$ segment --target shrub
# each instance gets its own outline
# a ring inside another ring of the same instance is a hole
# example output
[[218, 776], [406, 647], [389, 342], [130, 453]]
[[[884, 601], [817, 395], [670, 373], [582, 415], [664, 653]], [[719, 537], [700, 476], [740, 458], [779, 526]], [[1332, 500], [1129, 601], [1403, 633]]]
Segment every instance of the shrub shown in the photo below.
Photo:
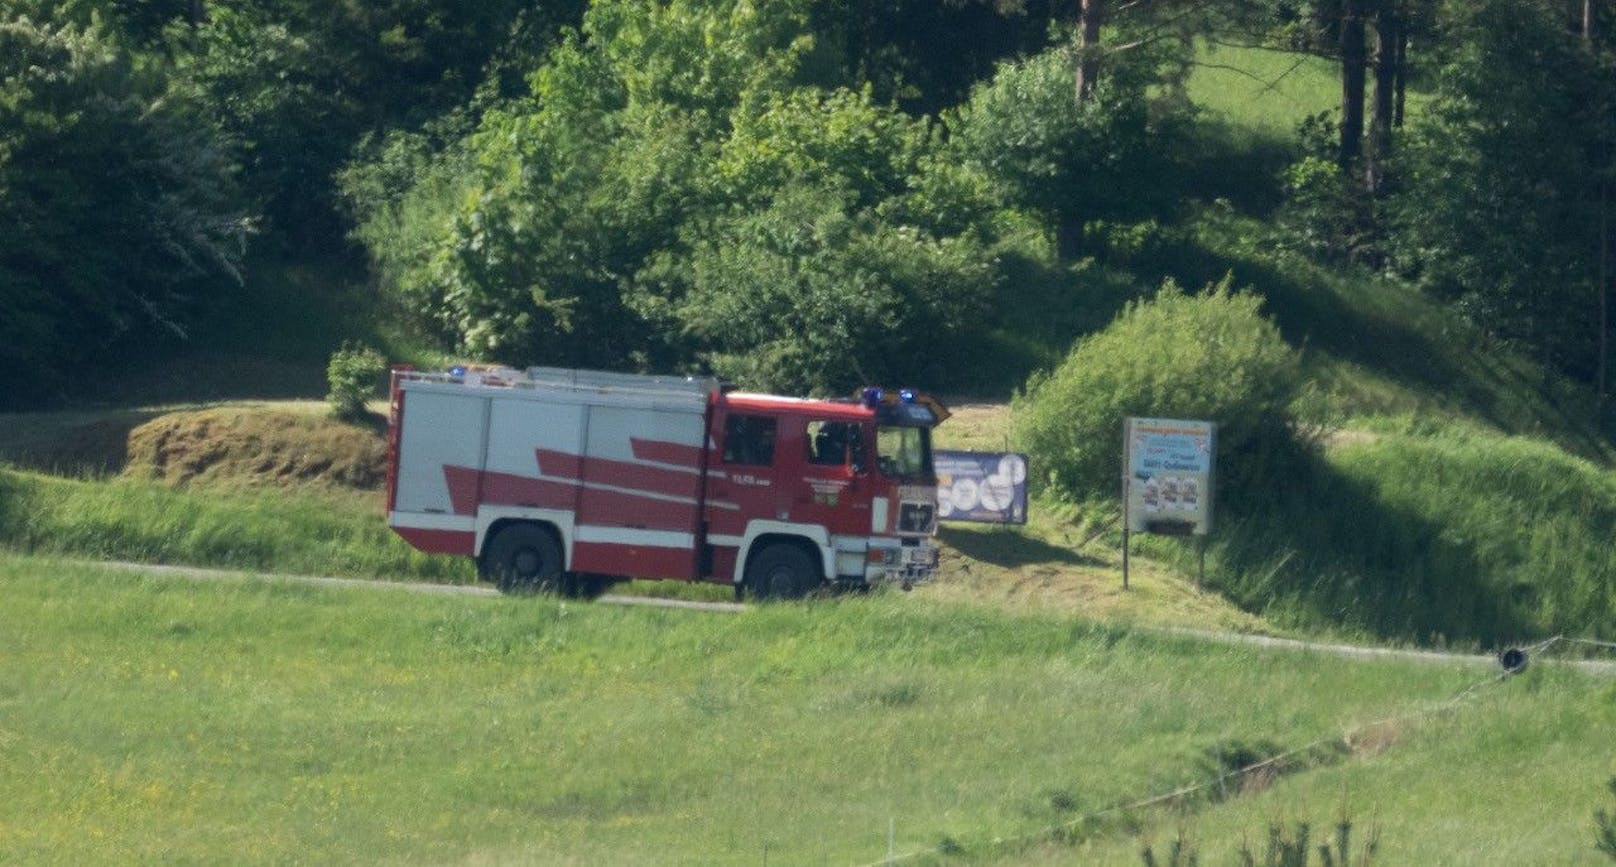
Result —
[[327, 400], [335, 417], [350, 421], [362, 419], [366, 414], [365, 402], [378, 394], [381, 378], [387, 369], [386, 360], [375, 350], [358, 343], [345, 343], [330, 359], [327, 372], [329, 390]]
[[1286, 410], [1301, 386], [1300, 356], [1285, 343], [1276, 327], [1259, 313], [1261, 298], [1247, 292], [1231, 292], [1227, 279], [1200, 295], [1188, 294], [1168, 280], [1153, 299], [1132, 302], [1109, 327], [1079, 342], [1054, 372], [1035, 374], [1012, 403], [1014, 440], [1032, 455], [1037, 467], [1035, 481], [1059, 497], [1076, 500], [1115, 494], [1121, 474], [1123, 418], [1137, 416], [1208, 420], [1217, 423], [1218, 472], [1228, 486], [1260, 473], [1264, 459], [1293, 443]]

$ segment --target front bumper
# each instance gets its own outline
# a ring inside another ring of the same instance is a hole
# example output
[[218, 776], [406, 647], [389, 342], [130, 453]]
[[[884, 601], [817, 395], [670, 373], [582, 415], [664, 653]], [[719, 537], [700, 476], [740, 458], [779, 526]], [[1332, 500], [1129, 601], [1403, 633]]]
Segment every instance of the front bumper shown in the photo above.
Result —
[[885, 582], [900, 583], [906, 587], [932, 580], [936, 574], [938, 562], [938, 548], [925, 539], [872, 541], [868, 553], [864, 576], [866, 583], [873, 584]]

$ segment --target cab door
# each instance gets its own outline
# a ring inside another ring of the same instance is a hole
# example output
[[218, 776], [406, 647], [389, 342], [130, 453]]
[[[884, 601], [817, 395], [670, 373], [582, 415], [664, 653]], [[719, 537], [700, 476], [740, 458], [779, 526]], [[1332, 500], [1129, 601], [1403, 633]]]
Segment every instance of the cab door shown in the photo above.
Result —
[[859, 422], [828, 418], [794, 418], [794, 436], [782, 441], [783, 457], [793, 463], [789, 478], [792, 518], [794, 522], [823, 526], [833, 535], [868, 535], [870, 518], [867, 498], [860, 494], [865, 482], [863, 431]]

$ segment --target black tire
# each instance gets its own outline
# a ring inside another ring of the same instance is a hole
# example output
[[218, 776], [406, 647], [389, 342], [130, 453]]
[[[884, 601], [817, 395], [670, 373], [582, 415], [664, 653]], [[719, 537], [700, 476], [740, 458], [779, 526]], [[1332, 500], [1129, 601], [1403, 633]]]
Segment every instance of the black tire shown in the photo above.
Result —
[[561, 590], [563, 576], [561, 551], [553, 532], [528, 522], [504, 526], [487, 544], [479, 565], [482, 576], [493, 582], [503, 592], [517, 595]]
[[583, 600], [593, 600], [606, 593], [616, 582], [611, 578], [603, 575], [566, 573], [561, 580], [559, 589], [562, 595], [571, 598]]
[[802, 598], [820, 588], [825, 581], [809, 554], [800, 546], [788, 543], [774, 543], [757, 552], [748, 561], [745, 574], [745, 583], [751, 595], [761, 600]]

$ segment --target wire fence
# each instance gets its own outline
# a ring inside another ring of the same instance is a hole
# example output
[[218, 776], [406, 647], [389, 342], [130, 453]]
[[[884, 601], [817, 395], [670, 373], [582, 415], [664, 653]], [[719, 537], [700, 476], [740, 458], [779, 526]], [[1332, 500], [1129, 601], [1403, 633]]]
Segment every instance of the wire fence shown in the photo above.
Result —
[[[1555, 636], [1523, 648], [1512, 648], [1499, 655], [1501, 671], [1477, 679], [1447, 698], [1419, 706], [1398, 714], [1353, 726], [1336, 735], [1326, 736], [1195, 783], [1138, 799], [1119, 803], [1083, 814], [1057, 824], [1006, 837], [997, 837], [988, 842], [996, 849], [1045, 840], [1054, 840], [1106, 819], [1175, 802], [1212, 790], [1225, 791], [1230, 781], [1284, 766], [1289, 761], [1317, 751], [1349, 749], [1359, 735], [1394, 724], [1411, 722], [1451, 710], [1487, 687], [1503, 683], [1525, 670], [1533, 658], [1543, 656], [1559, 645], [1581, 645], [1616, 651], [1616, 643], [1586, 638]], [[895, 824], [889, 821], [887, 856], [862, 867], [886, 867], [941, 854], [935, 846], [899, 853], [894, 850]]]

